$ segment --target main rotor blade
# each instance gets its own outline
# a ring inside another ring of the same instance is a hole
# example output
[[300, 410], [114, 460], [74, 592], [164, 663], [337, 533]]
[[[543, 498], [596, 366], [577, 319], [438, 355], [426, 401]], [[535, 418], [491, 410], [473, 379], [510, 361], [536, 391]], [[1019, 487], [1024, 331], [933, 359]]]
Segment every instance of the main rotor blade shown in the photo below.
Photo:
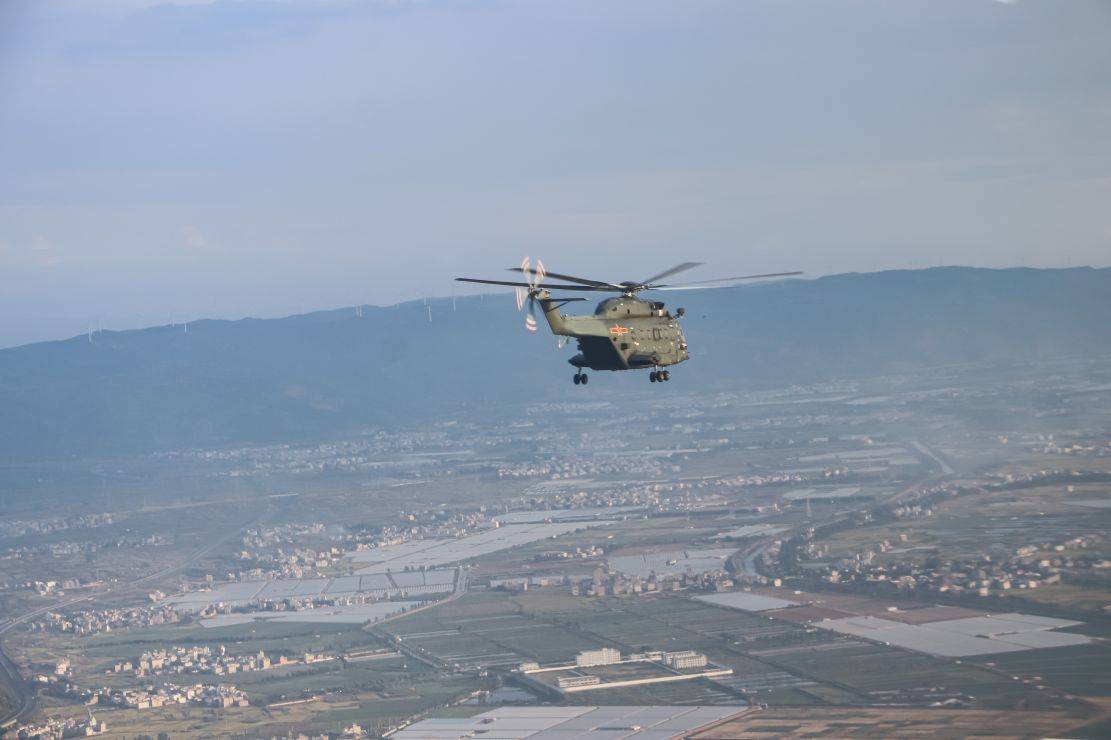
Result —
[[703, 264], [699, 262], [684, 262], [669, 269], [663, 272], [653, 276], [639, 283], [639, 285], [647, 285], [664, 278], [693, 268]]
[[698, 281], [683, 284], [682, 286], [659, 285], [648, 285], [645, 289], [656, 289], [706, 285], [707, 284], [745, 280], [800, 275], [804, 273], [800, 271], [742, 276], [740, 276]]
[[[547, 277], [594, 287], [603, 287], [615, 290], [624, 290], [624, 287], [616, 284], [582, 278], [551, 272], [545, 272]], [[528, 270], [520, 268], [509, 268], [509, 271], [537, 274], [535, 270]]]
[[622, 290], [619, 288], [600, 287], [571, 285], [546, 285], [540, 284], [536, 285], [526, 282], [503, 281], [467, 278], [460, 277], [455, 279], [457, 281], [482, 284], [497, 285], [535, 289], [560, 290], [601, 292], [609, 292], [615, 290]]

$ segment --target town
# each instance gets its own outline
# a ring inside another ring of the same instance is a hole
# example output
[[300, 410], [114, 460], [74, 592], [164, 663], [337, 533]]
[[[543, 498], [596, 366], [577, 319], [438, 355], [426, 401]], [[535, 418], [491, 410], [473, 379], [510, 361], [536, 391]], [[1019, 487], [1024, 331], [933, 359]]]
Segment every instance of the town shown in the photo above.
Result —
[[[507, 702], [519, 709], [575, 700], [668, 706], [686, 704], [748, 708], [882, 704], [891, 718], [903, 707], [992, 712], [1035, 706], [1067, 728], [1101, 715], [1069, 683], [1105, 657], [1099, 630], [1111, 599], [1111, 545], [1106, 536], [1111, 457], [1096, 421], [1089, 435], [1006, 426], [967, 434], [965, 397], [1011, 405], [1022, 395], [1007, 385], [959, 375], [943, 379], [948, 393], [934, 396], [897, 388], [839, 384], [685, 399], [652, 411], [652, 421], [615, 444], [599, 418], [568, 405], [539, 448], [505, 435], [497, 419], [302, 448], [279, 446], [153, 456], [149, 466], [191, 464], [208, 486], [275, 480], [275, 492], [144, 512], [114, 511], [87, 529], [57, 529], [67, 546], [6, 541], [26, 574], [8, 582], [42, 584], [0, 592], [7, 609], [30, 613], [4, 635], [4, 646], [41, 700], [72, 708], [48, 722], [41, 715], [7, 729], [14, 736], [93, 733], [149, 734], [181, 714], [205, 726], [208, 708], [252, 734], [280, 726], [323, 729], [355, 703], [377, 709], [359, 721], [361, 734], [383, 735], [438, 711]], [[877, 686], [842, 656], [903, 665]], [[927, 404], [920, 427], [908, 427], [897, 412], [909, 396]], [[122, 544], [111, 551], [84, 547], [75, 532]], [[1088, 407], [1079, 397], [1063, 403], [1061, 420]], [[682, 438], [659, 435], [661, 429], [682, 429]]]

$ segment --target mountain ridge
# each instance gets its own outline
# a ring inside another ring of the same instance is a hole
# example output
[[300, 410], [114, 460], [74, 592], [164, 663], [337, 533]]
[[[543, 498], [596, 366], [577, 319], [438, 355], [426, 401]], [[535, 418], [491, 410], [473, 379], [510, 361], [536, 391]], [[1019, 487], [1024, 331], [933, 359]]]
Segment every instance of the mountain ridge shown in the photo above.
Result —
[[[147, 452], [238, 443], [311, 440], [460, 413], [477, 404], [631, 396], [650, 389], [644, 373], [595, 373], [588, 388], [572, 387], [568, 359], [574, 345], [558, 353], [544, 326], [538, 336], [528, 335], [509, 293], [416, 300], [388, 307], [338, 308], [271, 319], [205, 319], [178, 325], [85, 335], [0, 350], [0, 460], [50, 459], [73, 456]], [[1006, 361], [1069, 355], [1097, 357], [1111, 352], [1111, 268], [1005, 269], [948, 267], [835, 275], [657, 295], [672, 307], [686, 306], [685, 329], [693, 359], [673, 369], [671, 386], [720, 390], [873, 375], [954, 362]], [[593, 309], [588, 304], [569, 304], [568, 313]]]

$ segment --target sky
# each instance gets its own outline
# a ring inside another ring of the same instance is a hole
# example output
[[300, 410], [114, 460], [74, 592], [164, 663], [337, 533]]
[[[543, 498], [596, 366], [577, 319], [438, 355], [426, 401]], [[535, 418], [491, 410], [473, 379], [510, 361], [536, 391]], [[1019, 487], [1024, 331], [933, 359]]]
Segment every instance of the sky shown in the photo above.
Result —
[[550, 269], [611, 281], [641, 279], [686, 259], [705, 262], [690, 278], [802, 269], [809, 275], [946, 265], [1058, 267], [1111, 264], [1111, 8], [1105, 0], [704, 1], [434, 0], [0, 0], [0, 347], [73, 336], [93, 326], [122, 329], [202, 318], [266, 317], [365, 303], [382, 305], [455, 291], [454, 276], [500, 277], [524, 255], [543, 258]]

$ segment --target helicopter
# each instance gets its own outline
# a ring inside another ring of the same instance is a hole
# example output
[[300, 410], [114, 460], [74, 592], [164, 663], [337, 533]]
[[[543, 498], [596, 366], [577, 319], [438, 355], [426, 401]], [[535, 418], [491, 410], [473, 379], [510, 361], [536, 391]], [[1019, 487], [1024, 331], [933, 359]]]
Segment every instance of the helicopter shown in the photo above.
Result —
[[[642, 281], [605, 282], [547, 271], [539, 259], [534, 267], [526, 256], [520, 266], [508, 269], [524, 276], [523, 281], [510, 281], [457, 277], [456, 281], [514, 287], [518, 310], [528, 309], [525, 320], [526, 329], [536, 333], [535, 305], [539, 305], [552, 333], [561, 339], [560, 346], [570, 338], [576, 339], [579, 352], [567, 361], [578, 370], [572, 378], [575, 385], [588, 384], [586, 369], [615, 371], [649, 369], [649, 382], [660, 383], [670, 380], [670, 366], [689, 360], [688, 346], [678, 320], [686, 313], [679, 307], [673, 316], [662, 302], [644, 299], [637, 295], [643, 291], [667, 291], [709, 288], [719, 284], [747, 280], [801, 275], [798, 271], [722, 278], [675, 285], [657, 282], [704, 264], [697, 262], [684, 262]], [[566, 291], [618, 293], [599, 302], [593, 315], [564, 315], [560, 310], [568, 303], [588, 300], [583, 297], [552, 297], [552, 290]], [[557, 280], [563, 283], [552, 283], [545, 280]]]

